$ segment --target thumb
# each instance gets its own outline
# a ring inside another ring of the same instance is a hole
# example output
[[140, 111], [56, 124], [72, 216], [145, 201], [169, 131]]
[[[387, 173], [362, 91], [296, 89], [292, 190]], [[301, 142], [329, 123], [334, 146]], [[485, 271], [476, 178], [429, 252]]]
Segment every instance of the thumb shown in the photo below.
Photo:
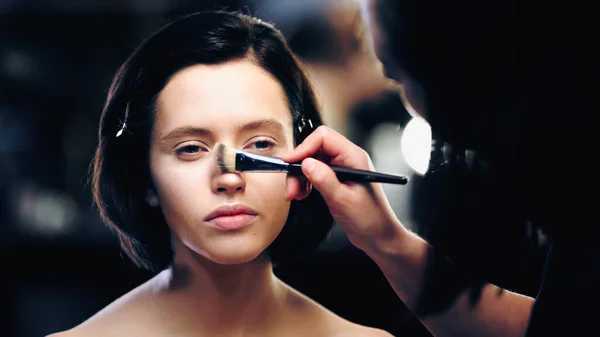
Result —
[[339, 181], [334, 171], [329, 166], [322, 162], [312, 158], [307, 158], [302, 163], [302, 171], [311, 184], [318, 190], [323, 197], [329, 204], [332, 200], [334, 203], [336, 197], [346, 186]]

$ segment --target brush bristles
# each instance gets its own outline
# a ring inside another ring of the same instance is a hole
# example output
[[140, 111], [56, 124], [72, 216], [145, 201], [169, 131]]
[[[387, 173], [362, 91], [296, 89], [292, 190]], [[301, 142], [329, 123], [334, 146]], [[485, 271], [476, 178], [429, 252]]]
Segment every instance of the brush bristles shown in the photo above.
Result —
[[236, 172], [236, 158], [237, 154], [236, 150], [228, 147], [221, 143], [217, 143], [214, 148], [216, 158], [215, 159], [218, 166], [222, 173]]

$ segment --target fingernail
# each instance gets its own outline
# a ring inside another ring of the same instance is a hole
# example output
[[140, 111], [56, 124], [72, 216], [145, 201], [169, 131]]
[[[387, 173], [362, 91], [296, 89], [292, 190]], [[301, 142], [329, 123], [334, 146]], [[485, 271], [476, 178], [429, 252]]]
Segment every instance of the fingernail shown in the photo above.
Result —
[[316, 165], [316, 164], [315, 160], [311, 158], [307, 158], [304, 162], [305, 171], [310, 174], [314, 169]]

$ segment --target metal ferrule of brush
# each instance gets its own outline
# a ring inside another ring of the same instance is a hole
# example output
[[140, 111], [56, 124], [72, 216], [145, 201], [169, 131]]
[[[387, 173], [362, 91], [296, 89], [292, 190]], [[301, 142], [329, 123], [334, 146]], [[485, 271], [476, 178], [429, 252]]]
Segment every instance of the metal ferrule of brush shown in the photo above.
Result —
[[293, 166], [279, 158], [261, 155], [256, 154], [242, 151], [237, 151], [236, 156], [236, 171], [276, 171], [287, 172], [294, 169], [292, 168]]

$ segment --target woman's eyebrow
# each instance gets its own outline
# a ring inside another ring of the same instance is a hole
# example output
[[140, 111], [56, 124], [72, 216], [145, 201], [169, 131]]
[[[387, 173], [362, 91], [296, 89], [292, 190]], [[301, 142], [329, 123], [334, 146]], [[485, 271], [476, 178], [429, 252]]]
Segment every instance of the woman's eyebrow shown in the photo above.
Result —
[[[259, 120], [251, 121], [240, 125], [236, 127], [236, 132], [239, 133], [264, 129], [268, 129], [279, 134], [284, 134], [284, 126], [279, 122], [273, 119], [261, 119]], [[159, 141], [162, 143], [168, 142], [170, 140], [185, 136], [209, 136], [213, 133], [207, 129], [188, 125], [175, 128], [162, 136]]]
[[178, 127], [170, 131], [164, 135], [160, 138], [160, 142], [165, 142], [172, 139], [187, 135], [193, 135], [204, 136], [213, 134], [208, 129], [191, 126], [181, 126], [183, 127]]
[[284, 133], [284, 126], [279, 122], [273, 119], [262, 119], [258, 120], [252, 121], [239, 125], [236, 129], [237, 133], [240, 133], [249, 131], [253, 131], [261, 129], [268, 129], [275, 132], [282, 134]]

